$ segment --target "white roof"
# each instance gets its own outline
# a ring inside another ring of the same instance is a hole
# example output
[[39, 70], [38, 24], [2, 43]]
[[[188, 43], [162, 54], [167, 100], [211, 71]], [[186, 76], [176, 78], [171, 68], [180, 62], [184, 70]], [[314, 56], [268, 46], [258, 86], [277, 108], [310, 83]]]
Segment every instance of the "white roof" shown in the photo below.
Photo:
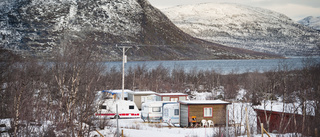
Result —
[[[121, 93], [122, 91], [122, 89], [118, 89], [120, 90], [108, 90], [111, 91], [113, 93]], [[132, 92], [134, 91], [127, 89], [123, 89], [125, 90], [123, 91], [129, 93], [127, 92]]]
[[[276, 101], [272, 101], [266, 100], [268, 101], [263, 101], [262, 100], [261, 105], [255, 106], [252, 108], [256, 109], [269, 111], [278, 112], [301, 114], [302, 114], [302, 107], [299, 102], [291, 103], [285, 103]], [[312, 101], [306, 101], [305, 104], [308, 113], [306, 114], [308, 115], [314, 115], [314, 102]]]
[[184, 104], [230, 104], [232, 103], [220, 100], [194, 100], [190, 101], [178, 101], [179, 103]]
[[155, 94], [155, 92], [151, 91], [135, 91], [131, 93], [137, 95], [142, 94]]
[[159, 93], [157, 95], [164, 96], [168, 96], [177, 95], [175, 96], [181, 95], [179, 96], [184, 95], [184, 96], [188, 94], [180, 93]]

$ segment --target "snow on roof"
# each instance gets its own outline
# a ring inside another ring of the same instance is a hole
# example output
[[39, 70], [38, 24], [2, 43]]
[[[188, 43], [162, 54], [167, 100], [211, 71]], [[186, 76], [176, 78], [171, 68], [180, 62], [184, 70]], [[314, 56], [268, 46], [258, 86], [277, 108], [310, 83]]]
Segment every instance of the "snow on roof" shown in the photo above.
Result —
[[151, 91], [134, 91], [131, 93], [137, 95], [144, 94], [155, 94], [155, 92]]
[[220, 100], [194, 100], [190, 101], [178, 101], [179, 103], [184, 104], [230, 104], [232, 103]]
[[[107, 90], [113, 93], [121, 93], [122, 91], [122, 89], [118, 89], [120, 90]], [[128, 92], [133, 92], [133, 91], [128, 89], [124, 89], [124, 92], [130, 93]]]
[[5, 130], [6, 129], [10, 129], [11, 127], [11, 121], [8, 117], [7, 119], [0, 119], [0, 124], [3, 124], [7, 127], [3, 128], [0, 128], [0, 132], [1, 130], [0, 135], [3, 130], [4, 132]]
[[[286, 103], [275, 101], [268, 101], [270, 100], [261, 102], [261, 105], [252, 107], [254, 108], [254, 109], [270, 111], [277, 112], [292, 113], [298, 114], [302, 114], [302, 107], [299, 102], [291, 103]], [[313, 101], [309, 101], [305, 102], [305, 103], [307, 114], [308, 115], [314, 115], [314, 109], [313, 104], [314, 106]]]
[[181, 93], [159, 93], [156, 95], [163, 96], [187, 96], [187, 94]]

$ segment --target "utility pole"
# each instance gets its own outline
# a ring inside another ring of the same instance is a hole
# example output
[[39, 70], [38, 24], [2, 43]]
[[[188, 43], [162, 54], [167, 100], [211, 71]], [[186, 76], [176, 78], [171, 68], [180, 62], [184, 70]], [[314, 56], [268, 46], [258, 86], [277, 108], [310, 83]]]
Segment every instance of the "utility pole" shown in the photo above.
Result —
[[[250, 131], [249, 126], [248, 113], [247, 106], [245, 109], [246, 117], [246, 121], [247, 133], [247, 137], [250, 137]], [[263, 135], [263, 134], [262, 133], [262, 135]]]
[[124, 73], [126, 73], [124, 71], [125, 63], [127, 63], [127, 56], [124, 54], [133, 46], [117, 46], [117, 45], [115, 46], [123, 50], [122, 51], [123, 54], [122, 57], [123, 55], [122, 59], [123, 57], [122, 61], [123, 59], [122, 64], [122, 90], [121, 99], [124, 100], [124, 85], [125, 77]]

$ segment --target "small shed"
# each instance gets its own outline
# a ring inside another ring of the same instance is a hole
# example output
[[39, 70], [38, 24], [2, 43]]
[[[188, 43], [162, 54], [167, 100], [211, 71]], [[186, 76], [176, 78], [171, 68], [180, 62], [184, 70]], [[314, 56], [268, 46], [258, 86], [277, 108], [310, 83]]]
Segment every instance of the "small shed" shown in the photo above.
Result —
[[142, 102], [143, 103], [152, 101], [156, 101], [154, 94], [155, 96], [155, 92], [151, 91], [130, 91], [132, 92], [128, 92], [128, 100], [134, 101], [140, 111], [141, 109]]
[[183, 93], [159, 93], [155, 95], [159, 96], [158, 97], [158, 100], [156, 101], [183, 101], [187, 100], [188, 95]]
[[211, 120], [213, 121], [215, 125], [225, 125], [226, 123], [226, 109], [228, 104], [232, 104], [229, 102], [218, 100], [202, 100], [198, 101], [194, 100], [195, 101], [177, 101], [180, 105], [180, 114], [179, 123], [181, 127], [189, 127], [192, 125], [201, 123], [201, 120], [207, 120], [205, 121]]

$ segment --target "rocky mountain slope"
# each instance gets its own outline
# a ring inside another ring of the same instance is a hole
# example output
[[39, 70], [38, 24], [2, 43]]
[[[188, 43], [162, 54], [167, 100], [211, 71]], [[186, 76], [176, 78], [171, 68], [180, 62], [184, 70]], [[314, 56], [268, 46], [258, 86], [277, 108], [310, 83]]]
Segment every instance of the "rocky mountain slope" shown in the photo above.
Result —
[[130, 43], [135, 46], [140, 46], [131, 50], [127, 53], [130, 60], [160, 60], [183, 59], [210, 59], [243, 58], [261, 58], [270, 57], [269, 55], [241, 49], [231, 48], [225, 46], [204, 41], [193, 37], [185, 33], [175, 26], [162, 12], [155, 8], [146, 0], [5, 0], [0, 2], [0, 32], [1, 36], [0, 47], [4, 49], [10, 50], [23, 56], [32, 56], [40, 58], [52, 58], [53, 51], [57, 51], [64, 45], [77, 44], [96, 47], [96, 56], [105, 60], [117, 60], [121, 59], [121, 51], [114, 45], [124, 43]]
[[299, 23], [306, 26], [310, 27], [319, 31], [320, 31], [320, 16], [318, 17], [309, 16], [303, 19], [298, 21], [298, 23]]
[[216, 3], [205, 3], [203, 4], [178, 6], [161, 10], [177, 25], [177, 26], [185, 32], [195, 37], [222, 44], [234, 47], [243, 48], [268, 53], [280, 54], [286, 56], [318, 55], [320, 55], [320, 33], [308, 27], [296, 23], [286, 16], [282, 14], [265, 9], [241, 5], [236, 4]]

